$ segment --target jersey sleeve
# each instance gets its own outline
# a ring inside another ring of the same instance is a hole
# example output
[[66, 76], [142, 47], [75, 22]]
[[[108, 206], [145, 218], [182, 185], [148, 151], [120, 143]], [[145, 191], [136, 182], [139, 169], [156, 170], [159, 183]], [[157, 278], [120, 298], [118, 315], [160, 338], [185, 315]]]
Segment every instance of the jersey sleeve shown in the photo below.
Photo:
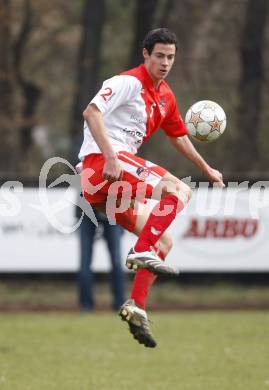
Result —
[[141, 88], [139, 80], [132, 76], [124, 75], [117, 75], [107, 80], [103, 83], [102, 87], [96, 95], [91, 101], [90, 104], [95, 104], [97, 107], [103, 114], [111, 112], [121, 105], [126, 103], [132, 99], [132, 98]]
[[176, 101], [174, 95], [171, 104], [171, 108], [168, 113], [161, 125], [161, 127], [168, 136], [173, 137], [180, 137], [188, 134], [188, 131], [182, 118], [178, 110]]

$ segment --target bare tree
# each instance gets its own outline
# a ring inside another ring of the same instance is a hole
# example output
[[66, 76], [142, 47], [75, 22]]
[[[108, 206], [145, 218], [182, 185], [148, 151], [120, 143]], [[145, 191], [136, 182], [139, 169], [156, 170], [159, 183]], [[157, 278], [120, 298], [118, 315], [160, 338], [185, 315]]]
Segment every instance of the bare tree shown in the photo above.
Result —
[[76, 162], [76, 157], [82, 136], [82, 132], [83, 120], [82, 113], [91, 99], [97, 91], [98, 76], [101, 64], [101, 54], [103, 31], [103, 27], [105, 22], [106, 10], [106, 4], [105, 0], [86, 0], [82, 15], [82, 36], [79, 50], [77, 67], [78, 71], [77, 81], [75, 89], [75, 95], [72, 118], [71, 138], [72, 142], [71, 151], [71, 160]]
[[156, 28], [162, 27], [166, 27], [170, 18], [171, 13], [174, 11], [176, 1], [174, 0], [166, 0], [161, 11], [160, 17], [155, 21], [155, 24]]
[[210, 50], [210, 46], [216, 46], [216, 41], [218, 38], [218, 36], [211, 33], [217, 28], [221, 15], [224, 13], [225, 4], [222, 0], [212, 2], [210, 6], [208, 6], [207, 12], [202, 19], [197, 29], [196, 33], [196, 37], [192, 50], [192, 70], [194, 74], [197, 74], [201, 65], [201, 59], [206, 59]]
[[24, 154], [28, 152], [33, 144], [32, 135], [32, 129], [36, 123], [35, 114], [39, 100], [41, 96], [41, 89], [31, 80], [27, 80], [24, 75], [22, 62], [25, 54], [24, 49], [30, 37], [32, 29], [32, 23], [33, 15], [30, 0], [24, 0], [24, 16], [19, 34], [14, 44], [14, 69], [16, 81], [21, 90], [23, 99], [23, 103], [20, 124], [19, 122], [20, 145], [21, 153]]
[[266, 19], [267, 21], [269, 4], [268, 0], [248, 0], [245, 25], [242, 36], [241, 47], [241, 78], [239, 86], [239, 91], [240, 103], [238, 113], [238, 125], [240, 132], [239, 136], [243, 152], [237, 160], [237, 167], [239, 170], [249, 168], [248, 164], [250, 156], [252, 161], [257, 162], [259, 158], [258, 135], [262, 105], [262, 96], [264, 80], [264, 72], [263, 59]]
[[14, 141], [14, 115], [12, 97], [12, 59], [10, 47], [11, 47], [10, 24], [10, 4], [9, 0], [0, 0], [0, 92], [0, 137], [1, 141], [0, 154], [0, 171], [2, 176], [7, 176], [11, 173], [13, 161]]
[[153, 27], [154, 21], [154, 17], [158, 4], [158, 0], [137, 0], [136, 3], [135, 20], [134, 33], [134, 37], [131, 50], [129, 66], [132, 67], [137, 66], [142, 60], [142, 42], [147, 32]]

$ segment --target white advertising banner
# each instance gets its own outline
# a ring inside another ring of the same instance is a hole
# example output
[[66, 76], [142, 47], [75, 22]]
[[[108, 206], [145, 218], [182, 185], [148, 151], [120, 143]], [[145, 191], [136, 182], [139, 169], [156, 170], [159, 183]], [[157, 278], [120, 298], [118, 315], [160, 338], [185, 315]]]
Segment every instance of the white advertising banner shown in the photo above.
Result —
[[[194, 191], [190, 204], [183, 212], [179, 214], [169, 230], [174, 242], [174, 246], [167, 259], [170, 264], [184, 272], [200, 272], [269, 271], [269, 242], [268, 238], [269, 224], [269, 202], [268, 187], [261, 192], [257, 187], [249, 190], [241, 190], [230, 188], [224, 190], [201, 188]], [[79, 237], [78, 230], [74, 231], [77, 223], [74, 207], [77, 195], [74, 189], [70, 188], [43, 190], [24, 188], [17, 188], [13, 191], [1, 188], [0, 193], [0, 272], [73, 272], [78, 270], [79, 264]], [[95, 241], [93, 269], [100, 272], [105, 272], [110, 269], [109, 258], [105, 243], [102, 239]], [[135, 236], [125, 231], [122, 242], [124, 258], [135, 241]]]
[[[58, 225], [71, 226], [75, 223], [75, 219], [74, 208], [70, 200], [76, 196], [73, 190], [60, 189], [46, 190], [46, 199], [47, 205], [55, 211], [49, 215], [41, 210], [47, 209], [45, 204], [40, 199], [38, 189], [34, 189], [24, 188], [22, 192], [9, 193], [11, 191], [0, 191], [0, 203], [2, 207], [6, 206], [5, 213], [1, 212], [0, 227], [0, 272], [11, 272], [19, 271], [23, 272], [48, 271], [72, 271], [78, 268], [78, 238], [77, 233], [67, 234], [62, 233], [57, 229]], [[68, 190], [69, 199], [65, 201], [64, 196]], [[16, 206], [13, 200], [16, 199]]]
[[229, 189], [224, 191], [214, 190], [194, 192], [191, 202], [185, 211], [177, 217], [170, 229], [174, 242], [174, 246], [169, 257], [169, 262], [184, 271], [202, 271], [206, 272], [215, 271], [269, 271], [269, 242], [268, 238], [269, 226], [269, 205], [262, 207], [268, 200], [268, 188], [265, 194], [256, 189], [252, 191], [247, 190], [238, 193], [234, 190]]

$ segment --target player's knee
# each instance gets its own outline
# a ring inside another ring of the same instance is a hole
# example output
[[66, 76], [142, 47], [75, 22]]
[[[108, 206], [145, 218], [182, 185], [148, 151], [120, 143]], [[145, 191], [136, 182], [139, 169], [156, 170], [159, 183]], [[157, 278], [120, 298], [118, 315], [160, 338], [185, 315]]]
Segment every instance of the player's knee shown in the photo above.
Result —
[[182, 184], [184, 184], [184, 186], [181, 191], [185, 201], [183, 202], [186, 204], [188, 203], [191, 198], [192, 194], [192, 190], [191, 189], [188, 185], [182, 182]]
[[180, 180], [177, 189], [177, 194], [176, 194], [181, 202], [185, 205], [188, 203], [191, 197], [192, 193], [191, 189], [188, 185], [181, 181]]
[[172, 181], [171, 181], [170, 185], [167, 187], [163, 193], [163, 196], [170, 194], [172, 194], [176, 195], [181, 202], [185, 205], [188, 203], [192, 195], [192, 191], [190, 187], [182, 181], [177, 179]]

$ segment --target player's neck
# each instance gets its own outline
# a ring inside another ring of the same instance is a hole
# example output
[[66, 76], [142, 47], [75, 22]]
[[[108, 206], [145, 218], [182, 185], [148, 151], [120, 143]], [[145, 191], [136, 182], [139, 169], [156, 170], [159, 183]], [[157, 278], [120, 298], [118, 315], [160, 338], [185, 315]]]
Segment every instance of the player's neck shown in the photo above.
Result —
[[147, 71], [150, 77], [152, 82], [155, 89], [159, 89], [158, 88], [161, 82], [161, 80], [156, 78], [150, 71], [150, 70], [147, 65], [146, 63], [144, 64]]

